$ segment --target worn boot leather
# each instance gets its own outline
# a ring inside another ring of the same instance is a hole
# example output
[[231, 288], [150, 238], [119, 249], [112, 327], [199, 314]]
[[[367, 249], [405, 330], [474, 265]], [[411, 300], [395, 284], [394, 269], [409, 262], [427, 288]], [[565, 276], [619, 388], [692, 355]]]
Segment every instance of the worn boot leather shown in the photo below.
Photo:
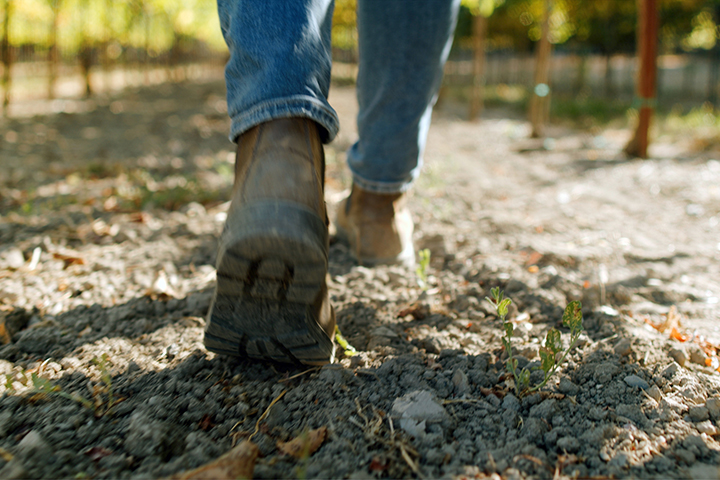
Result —
[[326, 280], [328, 247], [328, 223], [323, 194], [324, 186], [324, 162], [323, 149], [317, 125], [309, 119], [294, 118], [274, 120], [257, 126], [242, 135], [238, 141], [233, 197], [224, 229], [220, 239], [217, 261], [217, 288], [209, 311], [204, 341], [208, 350], [218, 353], [284, 362], [318, 365], [333, 362], [335, 319], [334, 312], [329, 302]]
[[406, 194], [399, 193], [391, 194], [381, 194], [365, 191], [354, 185], [350, 195], [341, 203], [338, 209], [336, 224], [338, 237], [348, 242], [353, 256], [363, 265], [395, 264], [414, 265], [415, 259], [414, 248], [412, 243], [413, 223], [410, 213], [406, 205]]

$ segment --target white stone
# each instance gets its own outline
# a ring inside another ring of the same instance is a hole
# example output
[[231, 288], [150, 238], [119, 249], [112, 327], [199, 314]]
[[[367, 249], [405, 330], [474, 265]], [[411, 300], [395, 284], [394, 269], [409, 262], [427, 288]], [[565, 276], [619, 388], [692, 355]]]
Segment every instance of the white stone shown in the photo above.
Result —
[[410, 418], [419, 423], [423, 421], [430, 423], [440, 422], [447, 418], [448, 414], [442, 405], [439, 403], [431, 392], [424, 390], [417, 390], [395, 399], [392, 408], [392, 413], [394, 417], [401, 419], [406, 418]]

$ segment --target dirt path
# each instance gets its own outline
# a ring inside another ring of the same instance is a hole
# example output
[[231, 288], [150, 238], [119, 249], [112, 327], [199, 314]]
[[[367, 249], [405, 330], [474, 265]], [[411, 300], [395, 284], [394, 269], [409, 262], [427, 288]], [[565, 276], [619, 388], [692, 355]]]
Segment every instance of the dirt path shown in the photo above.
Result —
[[[253, 475], [258, 478], [481, 477], [496, 472], [507, 478], [568, 476], [718, 479], [720, 459], [720, 374], [707, 364], [720, 341], [720, 162], [705, 155], [679, 156], [673, 138], [656, 147], [659, 159], [626, 161], [619, 153], [627, 133], [610, 131], [597, 135], [555, 128], [545, 146], [529, 140], [526, 122], [493, 111], [477, 124], [462, 122], [446, 104], [436, 114], [426, 153], [427, 167], [412, 197], [417, 246], [432, 251], [425, 290], [419, 286], [417, 273], [392, 266], [370, 269], [353, 265], [343, 244], [332, 243], [330, 257], [331, 290], [341, 330], [360, 354], [323, 368], [310, 370], [218, 357], [203, 350], [201, 333], [214, 279], [215, 240], [224, 219], [233, 167], [220, 81], [128, 91], [111, 99], [72, 103], [72, 112], [0, 122], [0, 313], [4, 318], [0, 371], [7, 379], [0, 391], [0, 477], [157, 478], [204, 465], [249, 437], [261, 450]], [[510, 315], [516, 325], [515, 349], [521, 365], [537, 360], [538, 348], [549, 327], [558, 327], [566, 303], [582, 300], [586, 331], [564, 367], [540, 393], [517, 399], [505, 374], [501, 324], [484, 297], [498, 285], [514, 300]], [[349, 185], [343, 153], [355, 137], [353, 89], [335, 87], [331, 96], [345, 127], [328, 152], [328, 201], [332, 209]], [[329, 436], [312, 456], [299, 460], [283, 455], [275, 444], [324, 426]]]

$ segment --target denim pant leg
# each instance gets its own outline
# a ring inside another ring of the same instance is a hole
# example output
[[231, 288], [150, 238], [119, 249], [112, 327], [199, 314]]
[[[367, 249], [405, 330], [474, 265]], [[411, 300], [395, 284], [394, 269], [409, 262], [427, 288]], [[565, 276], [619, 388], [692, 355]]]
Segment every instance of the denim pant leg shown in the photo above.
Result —
[[330, 40], [332, 16], [334, 4], [333, 0], [217, 0], [218, 9], [222, 32], [231, 54], [225, 72], [227, 88], [228, 112], [232, 121], [230, 139], [236, 142], [238, 136], [256, 125], [276, 118], [295, 117], [307, 117], [317, 122], [323, 129], [323, 140], [327, 142], [334, 138], [338, 130], [338, 116], [327, 102], [331, 73], [331, 47]]
[[442, 78], [444, 65], [451, 46], [460, 0], [426, 0], [409, 2], [405, 0], [358, 0], [359, 59], [360, 63], [357, 84], [359, 141], [350, 148], [347, 158], [356, 185], [365, 190], [381, 193], [396, 193], [406, 191], [419, 173], [433, 107]]

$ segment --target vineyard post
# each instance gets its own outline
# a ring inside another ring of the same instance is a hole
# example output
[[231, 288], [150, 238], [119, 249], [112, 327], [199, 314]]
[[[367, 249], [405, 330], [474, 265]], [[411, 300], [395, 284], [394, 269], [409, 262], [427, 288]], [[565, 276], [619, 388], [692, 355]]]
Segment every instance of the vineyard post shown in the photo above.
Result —
[[550, 97], [549, 76], [551, 51], [552, 47], [550, 41], [550, 17], [552, 6], [551, 0], [544, 0], [543, 19], [542, 23], [541, 36], [538, 42], [535, 65], [534, 81], [529, 114], [532, 130], [531, 136], [534, 138], [540, 138], [544, 136], [544, 129], [549, 113]]
[[3, 70], [2, 84], [3, 92], [3, 108], [2, 110], [6, 116], [10, 100], [11, 76], [11, 71], [12, 63], [9, 33], [10, 29], [10, 20], [12, 12], [12, 0], [4, 0], [4, 5], [3, 36], [0, 42], [0, 55], [2, 56]]
[[637, 36], [639, 69], [636, 86], [636, 101], [638, 112], [638, 120], [637, 127], [632, 138], [627, 145], [624, 150], [628, 155], [644, 158], [648, 157], [649, 133], [649, 127], [656, 101], [657, 61], [657, 47], [659, 20], [657, 0], [638, 0], [638, 32]]
[[57, 76], [58, 66], [58, 50], [57, 43], [58, 33], [60, 0], [50, 0], [50, 5], [53, 17], [51, 26], [48, 53], [48, 98], [52, 100], [55, 96], [54, 88]]
[[486, 60], [485, 43], [487, 24], [487, 18], [481, 13], [477, 13], [473, 18], [473, 47], [474, 51], [473, 62], [473, 80], [469, 116], [470, 121], [478, 118], [482, 111], [484, 106], [485, 68]]

